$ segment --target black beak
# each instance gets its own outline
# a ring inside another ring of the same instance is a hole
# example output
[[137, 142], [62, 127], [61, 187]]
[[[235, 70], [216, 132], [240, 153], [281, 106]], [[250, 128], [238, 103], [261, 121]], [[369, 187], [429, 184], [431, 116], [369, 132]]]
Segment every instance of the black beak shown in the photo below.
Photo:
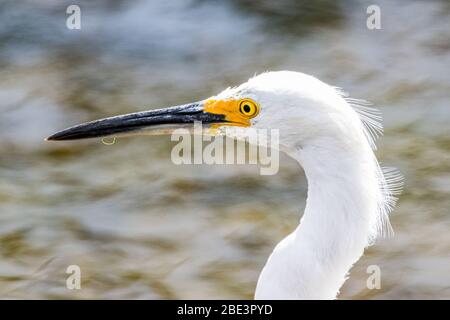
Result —
[[167, 108], [134, 113], [116, 116], [102, 119], [74, 126], [58, 132], [50, 136], [45, 140], [72, 140], [110, 136], [112, 135], [117, 136], [147, 134], [166, 134], [178, 128], [191, 127], [197, 121], [207, 125], [227, 122], [224, 115], [205, 112], [203, 108], [204, 102], [199, 100], [199, 102]]

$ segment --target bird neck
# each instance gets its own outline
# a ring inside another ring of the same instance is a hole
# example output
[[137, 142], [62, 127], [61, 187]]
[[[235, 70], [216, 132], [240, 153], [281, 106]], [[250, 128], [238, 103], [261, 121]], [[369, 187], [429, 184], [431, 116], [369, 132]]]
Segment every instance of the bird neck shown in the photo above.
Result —
[[375, 195], [379, 189], [376, 174], [376, 164], [369, 146], [363, 145], [355, 147], [341, 146], [335, 149], [323, 148], [316, 146], [299, 151], [296, 157], [303, 167], [308, 181], [308, 195], [304, 215], [295, 231], [278, 244], [267, 263], [258, 282], [256, 298], [309, 299], [334, 299], [343, 283], [350, 268], [359, 259], [369, 242], [370, 231], [376, 221], [377, 201]]

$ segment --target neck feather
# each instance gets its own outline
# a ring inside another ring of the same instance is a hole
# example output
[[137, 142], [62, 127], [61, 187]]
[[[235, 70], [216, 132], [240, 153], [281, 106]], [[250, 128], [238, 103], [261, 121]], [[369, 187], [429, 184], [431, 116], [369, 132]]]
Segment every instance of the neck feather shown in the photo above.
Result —
[[369, 245], [378, 228], [379, 220], [379, 206], [382, 195], [379, 176], [379, 166], [369, 145], [361, 142], [361, 146], [341, 147], [333, 149], [316, 146], [299, 151], [295, 156], [304, 168], [308, 183], [308, 197], [304, 214], [297, 229], [277, 245], [260, 276], [256, 292], [256, 298], [305, 299], [334, 299], [345, 280], [349, 270], [363, 253], [365, 247]]

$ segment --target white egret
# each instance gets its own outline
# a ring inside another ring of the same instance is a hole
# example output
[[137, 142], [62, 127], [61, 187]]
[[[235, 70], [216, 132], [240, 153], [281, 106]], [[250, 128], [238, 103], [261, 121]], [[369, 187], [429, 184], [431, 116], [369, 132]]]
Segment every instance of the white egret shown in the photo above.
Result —
[[75, 126], [54, 134], [47, 140], [69, 140], [117, 135], [156, 133], [169, 133], [176, 128], [191, 126], [194, 121], [202, 121], [203, 125], [244, 130], [250, 128], [279, 129], [280, 149], [298, 161], [304, 169], [308, 184], [308, 195], [305, 211], [297, 228], [276, 246], [260, 274], [255, 293], [256, 299], [335, 299], [350, 269], [377, 237], [392, 233], [388, 215], [393, 208], [402, 184], [401, 176], [395, 169], [381, 169], [374, 154], [375, 140], [382, 132], [381, 117], [377, 110], [369, 107], [365, 101], [348, 98], [340, 89], [328, 85], [311, 76], [299, 72], [280, 71], [263, 73], [234, 88], [229, 88], [211, 98], [191, 104], [112, 117]]

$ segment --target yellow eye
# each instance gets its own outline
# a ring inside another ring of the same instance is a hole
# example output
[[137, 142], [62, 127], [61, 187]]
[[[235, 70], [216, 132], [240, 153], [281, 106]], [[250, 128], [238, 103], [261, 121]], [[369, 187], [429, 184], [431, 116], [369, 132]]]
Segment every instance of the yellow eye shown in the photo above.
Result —
[[240, 101], [239, 106], [239, 110], [241, 114], [248, 118], [252, 118], [256, 116], [259, 112], [259, 106], [257, 103], [250, 99], [244, 99]]

